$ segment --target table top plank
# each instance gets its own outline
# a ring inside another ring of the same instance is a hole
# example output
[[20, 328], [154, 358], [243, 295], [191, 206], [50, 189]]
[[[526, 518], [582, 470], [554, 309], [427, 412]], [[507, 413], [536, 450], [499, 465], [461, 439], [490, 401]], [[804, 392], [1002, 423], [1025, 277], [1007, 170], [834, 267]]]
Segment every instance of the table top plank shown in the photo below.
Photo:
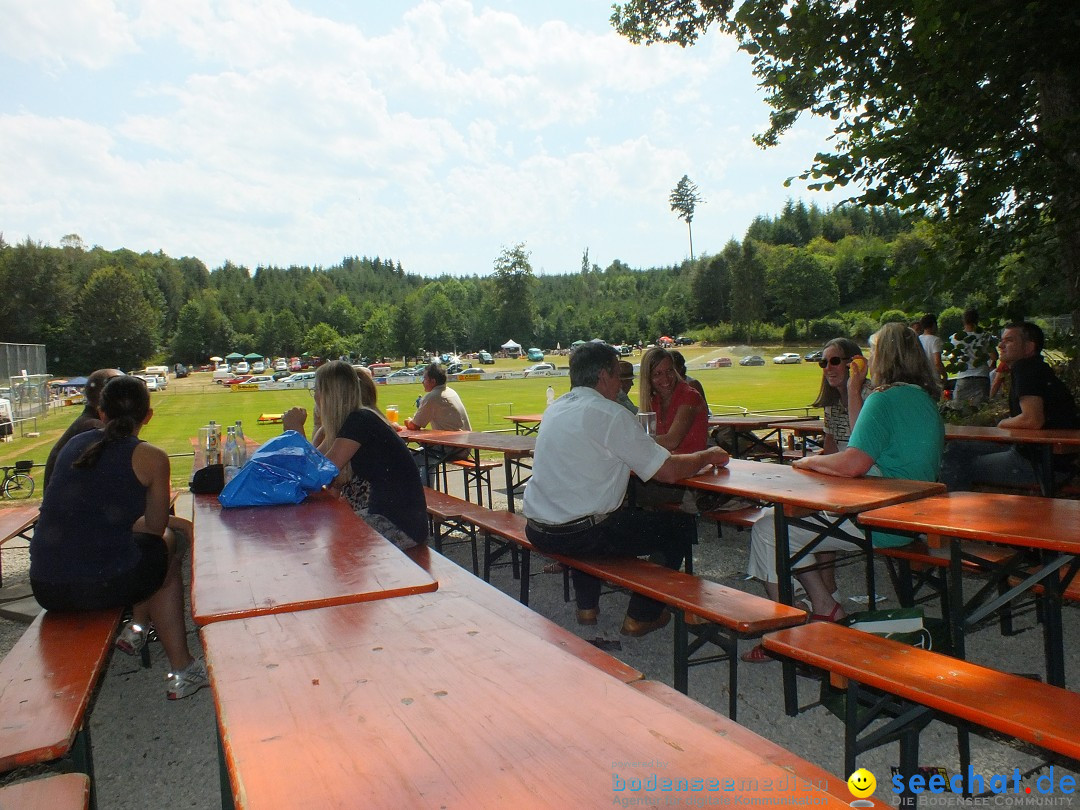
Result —
[[27, 530], [37, 522], [39, 513], [39, 504], [35, 503], [0, 509], [0, 544], [20, 535]]
[[228, 619], [393, 597], [436, 590], [436, 581], [353, 512], [346, 502], [329, 496], [314, 496], [297, 505], [223, 509], [215, 496], [194, 497], [195, 540], [193, 554], [192, 611], [198, 625]]
[[714, 472], [683, 479], [680, 485], [774, 503], [838, 514], [850, 514], [945, 492], [945, 487], [938, 483], [874, 477], [846, 478], [826, 475], [783, 465], [732, 459], [727, 466]]
[[457, 431], [409, 430], [399, 431], [399, 436], [406, 441], [412, 441], [422, 444], [437, 444], [443, 446], [451, 446], [512, 454], [528, 455], [534, 453], [536, 442], [536, 436], [507, 433], [497, 433], [477, 431]]
[[708, 424], [709, 428], [722, 427], [731, 427], [741, 430], [759, 430], [778, 427], [790, 422], [804, 422], [809, 421], [807, 416], [784, 416], [747, 414], [745, 415], [713, 415], [708, 417]]
[[859, 517], [859, 523], [877, 528], [941, 535], [956, 538], [978, 540], [1075, 554], [1080, 553], [1080, 501], [1020, 495], [974, 492], [954, 492], [864, 512]]
[[[756, 777], [756, 784], [737, 791], [744, 796], [802, 795], [826, 805], [838, 802], [810, 785], [797, 785], [789, 773], [569, 655], [552, 655], [551, 645], [467, 599], [433, 594], [214, 624], [203, 630], [224, 747], [238, 808], [292, 807], [298, 794], [316, 807], [600, 807], [633, 792], [613, 792], [614, 778], [716, 779]], [[762, 787], [768, 778], [791, 787], [783, 792]], [[653, 792], [657, 804], [672, 793]]]
[[1035, 444], [1044, 445], [1048, 444], [1060, 447], [1080, 447], [1080, 430], [1070, 429], [1041, 430], [1000, 428], [995, 426], [981, 426], [945, 424], [945, 437], [946, 441], [961, 440], [983, 441], [1001, 443]]

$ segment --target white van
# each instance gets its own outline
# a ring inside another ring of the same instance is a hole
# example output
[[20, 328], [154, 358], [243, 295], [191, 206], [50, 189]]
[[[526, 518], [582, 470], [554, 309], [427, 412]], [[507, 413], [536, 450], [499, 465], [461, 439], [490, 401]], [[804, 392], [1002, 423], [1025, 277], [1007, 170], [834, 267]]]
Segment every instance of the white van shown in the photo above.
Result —
[[156, 366], [147, 366], [144, 373], [147, 375], [152, 375], [158, 377], [167, 377], [169, 370], [167, 366], [161, 365]]

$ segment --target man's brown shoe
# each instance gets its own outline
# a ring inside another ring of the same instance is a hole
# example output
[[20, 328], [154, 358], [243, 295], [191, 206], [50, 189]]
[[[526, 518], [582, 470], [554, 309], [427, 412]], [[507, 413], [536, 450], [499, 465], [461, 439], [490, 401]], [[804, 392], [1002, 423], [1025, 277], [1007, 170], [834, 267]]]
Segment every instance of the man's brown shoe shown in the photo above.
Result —
[[666, 626], [669, 622], [671, 618], [671, 613], [666, 609], [661, 612], [660, 617], [653, 621], [639, 621], [627, 616], [624, 619], [620, 632], [623, 635], [634, 637], [640, 637]]
[[579, 625], [596, 625], [598, 622], [598, 609], [594, 608], [595, 609], [578, 609], [576, 612], [577, 621]]

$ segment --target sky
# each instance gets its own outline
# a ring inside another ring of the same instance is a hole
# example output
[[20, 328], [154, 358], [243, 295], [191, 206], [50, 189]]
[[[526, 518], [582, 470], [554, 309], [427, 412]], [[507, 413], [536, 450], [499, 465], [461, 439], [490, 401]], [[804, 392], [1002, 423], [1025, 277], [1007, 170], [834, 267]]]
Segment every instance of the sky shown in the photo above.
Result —
[[616, 259], [638, 268], [678, 264], [690, 255], [686, 226], [670, 209], [668, 195], [685, 173], [703, 196], [693, 220], [694, 254], [718, 253], [730, 238], [742, 239], [754, 216], [778, 214], [788, 197], [832, 207], [844, 197], [783, 185], [827, 146], [828, 122], [806, 119], [769, 151], [756, 147], [751, 136], [766, 129], [769, 108], [734, 40], [713, 32], [693, 47], [631, 45], [610, 27], [611, 3], [591, 0], [0, 0], [0, 232], [9, 244], [29, 239], [56, 247], [64, 235], [77, 234], [86, 245], [198, 257], [212, 270], [227, 261], [247, 267], [338, 264], [345, 256], [391, 257], [412, 274], [488, 275], [501, 250], [523, 242], [536, 274], [577, 273], [586, 249], [591, 263], [604, 267]]

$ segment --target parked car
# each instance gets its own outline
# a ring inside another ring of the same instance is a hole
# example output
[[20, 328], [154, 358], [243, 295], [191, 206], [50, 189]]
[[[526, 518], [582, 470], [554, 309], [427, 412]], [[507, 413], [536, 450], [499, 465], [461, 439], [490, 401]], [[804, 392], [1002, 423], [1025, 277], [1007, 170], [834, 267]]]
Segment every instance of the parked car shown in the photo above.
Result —
[[174, 367], [174, 373], [176, 378], [179, 379], [185, 378], [189, 376], [189, 371], [187, 367], [181, 363], [177, 363]]
[[526, 355], [526, 360], [533, 362], [539, 362], [544, 360], [544, 354], [541, 349], [533, 347], [528, 349]]
[[216, 383], [221, 384], [223, 380], [230, 379], [236, 375], [231, 370], [227, 364], [219, 364], [213, 373], [212, 378]]
[[238, 375], [251, 374], [251, 368], [250, 364], [246, 361], [238, 361], [233, 368], [234, 372]]
[[247, 378], [243, 383], [239, 384], [246, 388], [249, 386], [257, 386], [262, 383], [268, 383], [275, 382], [273, 376], [269, 375], [255, 375]]
[[798, 353], [792, 352], [784, 353], [773, 358], [773, 364], [798, 364], [802, 362], [802, 358]]
[[615, 347], [621, 356], [631, 356], [634, 346], [630, 344], [622, 344], [622, 345]]
[[457, 363], [452, 363], [445, 368], [445, 372], [448, 374], [459, 374], [467, 369], [472, 368], [472, 363], [467, 363], [455, 362]]
[[265, 363], [262, 361], [257, 361], [251, 365], [251, 372], [254, 374], [264, 374], [267, 369]]
[[288, 362], [288, 369], [293, 372], [298, 372], [302, 370], [302, 365], [299, 357], [291, 357]]
[[740, 366], [765, 366], [765, 360], [761, 356], [755, 355], [748, 355], [741, 358], [739, 362]]
[[706, 368], [731, 367], [733, 364], [731, 358], [727, 357], [722, 357], [709, 360], [706, 364]]
[[815, 362], [820, 361], [823, 357], [823, 350], [818, 350], [813, 352], [809, 353], [804, 356], [804, 359], [809, 362]]
[[674, 341], [675, 345], [692, 345], [694, 342], [693, 338], [688, 337], [684, 336], [679, 336]]
[[525, 377], [536, 376], [550, 376], [555, 370], [554, 364], [550, 363], [539, 363], [525, 369], [524, 372]]
[[157, 377], [153, 375], [134, 375], [139, 377], [145, 381], [148, 391], [153, 392], [158, 391], [158, 386]]
[[229, 386], [241, 384], [248, 381], [251, 375], [236, 375], [232, 377], [220, 380], [215, 380], [217, 383], [227, 387]]
[[407, 382], [415, 382], [417, 377], [415, 370], [411, 368], [394, 371], [387, 375], [387, 380], [403, 380]]
[[494, 364], [495, 361], [490, 353], [486, 351], [480, 351], [478, 354], [478, 360], [481, 365], [488, 364]]

